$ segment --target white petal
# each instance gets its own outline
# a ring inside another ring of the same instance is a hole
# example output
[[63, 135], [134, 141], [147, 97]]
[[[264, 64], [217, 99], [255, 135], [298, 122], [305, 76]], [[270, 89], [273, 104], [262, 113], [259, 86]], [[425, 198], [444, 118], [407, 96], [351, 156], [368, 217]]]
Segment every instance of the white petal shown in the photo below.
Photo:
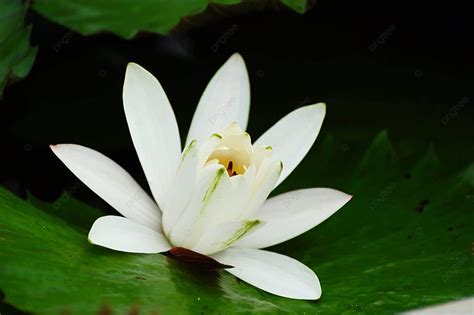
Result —
[[222, 135], [218, 134], [219, 133], [214, 133], [205, 141], [201, 141], [201, 143], [198, 143], [199, 149], [199, 163], [198, 167], [202, 168], [207, 162], [212, 152], [217, 146], [221, 144], [223, 138]]
[[235, 246], [246, 248], [263, 248], [275, 245], [295, 237], [313, 228], [328, 218], [347, 203], [353, 197], [339, 191], [327, 188], [312, 188], [293, 191], [268, 199], [256, 215], [261, 220], [266, 223], [251, 234], [245, 236], [238, 241]]
[[102, 154], [89, 148], [73, 144], [60, 144], [51, 146], [52, 150], [56, 155], [77, 177], [93, 191], [124, 216], [139, 223], [146, 225], [156, 230], [161, 230], [161, 212], [157, 205], [126, 171], [113, 161]]
[[119, 251], [134, 253], [157, 253], [164, 252], [170, 249], [171, 247], [167, 240], [161, 233], [126, 218], [117, 216], [105, 216], [97, 219], [94, 223], [89, 233], [89, 241], [93, 244]]
[[171, 185], [169, 192], [169, 196], [166, 200], [166, 202], [163, 207], [163, 229], [168, 236], [173, 227], [174, 227], [191, 200], [194, 189], [197, 182], [197, 177], [199, 157], [198, 152], [198, 143], [194, 140], [189, 143], [183, 152], [181, 158], [181, 162], [179, 166], [175, 177]]
[[192, 192], [191, 199], [187, 206], [178, 219], [176, 224], [171, 229], [170, 233], [168, 229], [166, 232], [168, 237], [174, 246], [189, 248], [191, 248], [190, 244], [194, 243], [196, 240], [192, 238], [191, 234], [196, 223], [203, 210], [203, 205], [208, 201], [209, 195], [213, 194], [220, 180], [224, 177], [226, 172], [223, 166], [218, 164], [208, 166], [201, 171], [198, 175], [197, 181]]
[[173, 227], [170, 235], [166, 234], [175, 246], [188, 248], [192, 248], [206, 231], [226, 222], [239, 221], [243, 210], [248, 203], [251, 196], [251, 191], [253, 180], [255, 176], [255, 167], [251, 166], [244, 175], [238, 175], [229, 177], [226, 170], [222, 164], [210, 164], [200, 171], [198, 177], [198, 182], [194, 187], [194, 191], [191, 199], [186, 209], [181, 216], [177, 224]]
[[129, 63], [126, 73], [123, 90], [123, 101], [126, 116], [132, 139], [155, 200], [160, 205], [163, 201], [176, 170], [181, 152], [180, 138], [176, 119], [167, 97], [158, 80], [151, 74], [137, 64]]
[[265, 201], [273, 189], [284, 167], [280, 161], [276, 161], [266, 158], [261, 162], [254, 181], [252, 184], [252, 194], [250, 198], [248, 203], [245, 208], [241, 213], [244, 218], [254, 217], [257, 211], [262, 205]]
[[283, 171], [276, 185], [277, 186], [293, 171], [309, 151], [316, 139], [320, 130], [325, 114], [325, 104], [319, 102], [318, 104], [302, 107], [295, 110], [284, 117], [262, 135], [255, 143], [258, 145], [271, 146], [273, 150], [271, 158], [282, 161], [284, 166]]
[[236, 122], [245, 130], [247, 125], [250, 105], [250, 89], [248, 76], [244, 61], [239, 54], [234, 54], [228, 60], [217, 72], [213, 77], [207, 86], [200, 100], [193, 117], [186, 142], [187, 144], [193, 139], [200, 141], [205, 139], [215, 132], [219, 132], [232, 122]]
[[207, 229], [195, 245], [190, 249], [196, 252], [200, 253], [204, 255], [209, 255], [220, 251], [231, 246], [242, 237], [257, 229], [261, 225], [261, 221], [257, 220], [247, 220], [245, 221], [237, 221], [224, 223]]
[[165, 233], [169, 235], [170, 231], [176, 224], [178, 220], [189, 205], [190, 202], [196, 189], [198, 174], [200, 172], [212, 150], [221, 142], [221, 135], [214, 134], [201, 144], [194, 140], [189, 143], [183, 152], [181, 158], [181, 162], [179, 166], [175, 177], [170, 188], [167, 200], [168, 206], [165, 206], [163, 210], [163, 226]]
[[437, 305], [419, 309], [406, 312], [405, 315], [470, 315], [474, 314], [474, 297], [470, 297], [472, 298], [468, 298], [460, 300]]
[[321, 289], [319, 281], [315, 273], [305, 265], [290, 257], [266, 251], [254, 249], [246, 249], [230, 248], [211, 256], [218, 261], [223, 264], [229, 265], [234, 267], [226, 270], [240, 279], [256, 287], [277, 295], [289, 298], [309, 300], [319, 299], [321, 295]]
[[[228, 222], [246, 220], [246, 217], [241, 219], [244, 210], [252, 195], [252, 180], [255, 176], [255, 167], [251, 166], [245, 174], [229, 177], [226, 171], [213, 187], [212, 191], [206, 194], [205, 198], [198, 199], [198, 202], [192, 205], [200, 210], [194, 221], [192, 231], [189, 238], [188, 248], [194, 247], [196, 242], [205, 234], [211, 230], [219, 230], [219, 225]], [[222, 238], [216, 241], [228, 241]]]

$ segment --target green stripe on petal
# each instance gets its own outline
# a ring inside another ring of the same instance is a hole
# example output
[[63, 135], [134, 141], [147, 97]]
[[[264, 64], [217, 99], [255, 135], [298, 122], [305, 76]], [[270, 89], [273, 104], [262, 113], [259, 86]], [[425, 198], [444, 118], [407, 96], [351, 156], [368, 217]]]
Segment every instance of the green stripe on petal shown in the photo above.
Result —
[[204, 196], [202, 202], [202, 206], [200, 211], [201, 215], [204, 211], [208, 202], [211, 198], [216, 190], [220, 181], [225, 173], [225, 168], [221, 168], [217, 171], [216, 175], [211, 183]]
[[223, 243], [223, 247], [226, 248], [232, 245], [233, 244], [246, 234], [257, 226], [262, 223], [261, 221], [257, 219], [258, 220], [249, 220], [243, 221], [242, 226], [227, 240]]
[[182, 153], [181, 158], [181, 164], [192, 149], [193, 149], [197, 142], [196, 140], [192, 140], [185, 148]]

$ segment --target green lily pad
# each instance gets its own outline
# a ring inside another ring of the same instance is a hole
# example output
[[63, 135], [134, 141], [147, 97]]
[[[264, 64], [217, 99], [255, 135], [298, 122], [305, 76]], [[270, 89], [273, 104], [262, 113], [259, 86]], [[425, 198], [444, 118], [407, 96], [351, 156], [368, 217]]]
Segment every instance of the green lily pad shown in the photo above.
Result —
[[[122, 0], [111, 2], [84, 0], [36, 0], [33, 7], [45, 17], [70, 28], [84, 35], [89, 35], [105, 31], [109, 31], [125, 38], [132, 38], [137, 32], [142, 31], [164, 34], [169, 32], [184, 18], [201, 13], [210, 5], [214, 4], [225, 5], [234, 5], [239, 4], [241, 0], [188, 0], [182, 1], [148, 0], [137, 1], [131, 0]], [[306, 9], [306, 0], [281, 0], [285, 5], [299, 13], [304, 13]], [[261, 3], [270, 2], [266, 0], [256, 0], [255, 8], [261, 8]]]
[[24, 78], [29, 72], [36, 56], [37, 48], [29, 46], [29, 38], [32, 27], [24, 25], [24, 17], [27, 9], [21, 0], [12, 0], [10, 1], [0, 1], [0, 95], [1, 95], [8, 79], [12, 77], [15, 78]]
[[[65, 221], [68, 224], [75, 227], [81, 231], [87, 232], [97, 218], [104, 214], [98, 209], [92, 207], [74, 198], [73, 195], [80, 185], [78, 182], [70, 188], [69, 191], [63, 193], [55, 202], [51, 203], [45, 202], [38, 199], [32, 195], [27, 196], [29, 203], [45, 212]], [[78, 209], [78, 211], [71, 211], [71, 209]]]
[[283, 3], [295, 11], [300, 13], [304, 13], [306, 10], [307, 4], [306, 0], [282, 0], [282, 4]]
[[[335, 215], [308, 233], [270, 249], [298, 259], [312, 268], [319, 276], [323, 290], [322, 299], [312, 302], [287, 299], [269, 294], [238, 280], [224, 271], [213, 273], [190, 270], [162, 255], [143, 255], [119, 253], [92, 245], [87, 242], [87, 231], [91, 221], [101, 213], [71, 198], [65, 198], [60, 207], [36, 201], [28, 202], [21, 200], [4, 190], [0, 190], [0, 289], [5, 293], [5, 302], [23, 311], [45, 314], [68, 312], [75, 314], [88, 314], [109, 310], [121, 315], [134, 310], [146, 314], [246, 313], [343, 314], [390, 314], [432, 304], [445, 302], [472, 295], [474, 291], [474, 257], [471, 249], [474, 232], [474, 165], [454, 172], [438, 160], [432, 148], [412, 167], [407, 168], [398, 160], [385, 131], [378, 135], [365, 153], [358, 157], [351, 152], [341, 153], [341, 144], [331, 137], [324, 138], [279, 190], [316, 186], [334, 187], [354, 195], [354, 199]], [[79, 221], [82, 212], [87, 219]]]

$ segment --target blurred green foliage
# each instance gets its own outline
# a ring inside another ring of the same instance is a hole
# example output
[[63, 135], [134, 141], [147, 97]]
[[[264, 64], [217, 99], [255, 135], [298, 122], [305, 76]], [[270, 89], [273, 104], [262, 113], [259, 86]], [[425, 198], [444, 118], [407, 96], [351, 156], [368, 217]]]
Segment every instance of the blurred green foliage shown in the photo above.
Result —
[[31, 26], [24, 26], [24, 19], [26, 11], [26, 7], [21, 0], [1, 0], [0, 3], [0, 96], [8, 80], [12, 78], [24, 78], [29, 72], [36, 57], [37, 47], [31, 47], [29, 43], [29, 38], [31, 30]]
[[[167, 34], [184, 19], [203, 12], [209, 6], [222, 5], [235, 5], [240, 4], [241, 0], [187, 0], [183, 1], [149, 0], [138, 1], [130, 0], [108, 1], [80, 0], [39, 0], [34, 2], [34, 8], [41, 14], [49, 19], [72, 29], [84, 35], [89, 35], [104, 31], [108, 31], [128, 39], [133, 37], [140, 31], [145, 31], [162, 34]], [[306, 0], [281, 0], [285, 5], [299, 13], [304, 13], [306, 9]], [[255, 0], [245, 3], [247, 7], [259, 9], [269, 5], [275, 1]]]

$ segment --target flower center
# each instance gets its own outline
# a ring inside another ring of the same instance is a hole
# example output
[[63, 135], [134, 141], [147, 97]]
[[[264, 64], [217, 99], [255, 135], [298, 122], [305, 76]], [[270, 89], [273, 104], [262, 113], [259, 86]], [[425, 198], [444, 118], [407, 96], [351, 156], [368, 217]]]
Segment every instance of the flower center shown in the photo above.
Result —
[[221, 142], [212, 152], [208, 158], [207, 163], [217, 163], [223, 165], [227, 171], [229, 177], [244, 174], [248, 168], [254, 164], [253, 150], [251, 142], [250, 136], [239, 127], [237, 123], [232, 123], [225, 128], [224, 128], [220, 134], [221, 138]]
[[236, 148], [232, 148], [227, 146], [220, 146], [213, 151], [207, 160], [210, 161], [217, 160], [217, 163], [223, 165], [226, 169], [229, 176], [234, 176], [244, 174], [248, 167], [251, 163], [249, 155], [241, 151]]

